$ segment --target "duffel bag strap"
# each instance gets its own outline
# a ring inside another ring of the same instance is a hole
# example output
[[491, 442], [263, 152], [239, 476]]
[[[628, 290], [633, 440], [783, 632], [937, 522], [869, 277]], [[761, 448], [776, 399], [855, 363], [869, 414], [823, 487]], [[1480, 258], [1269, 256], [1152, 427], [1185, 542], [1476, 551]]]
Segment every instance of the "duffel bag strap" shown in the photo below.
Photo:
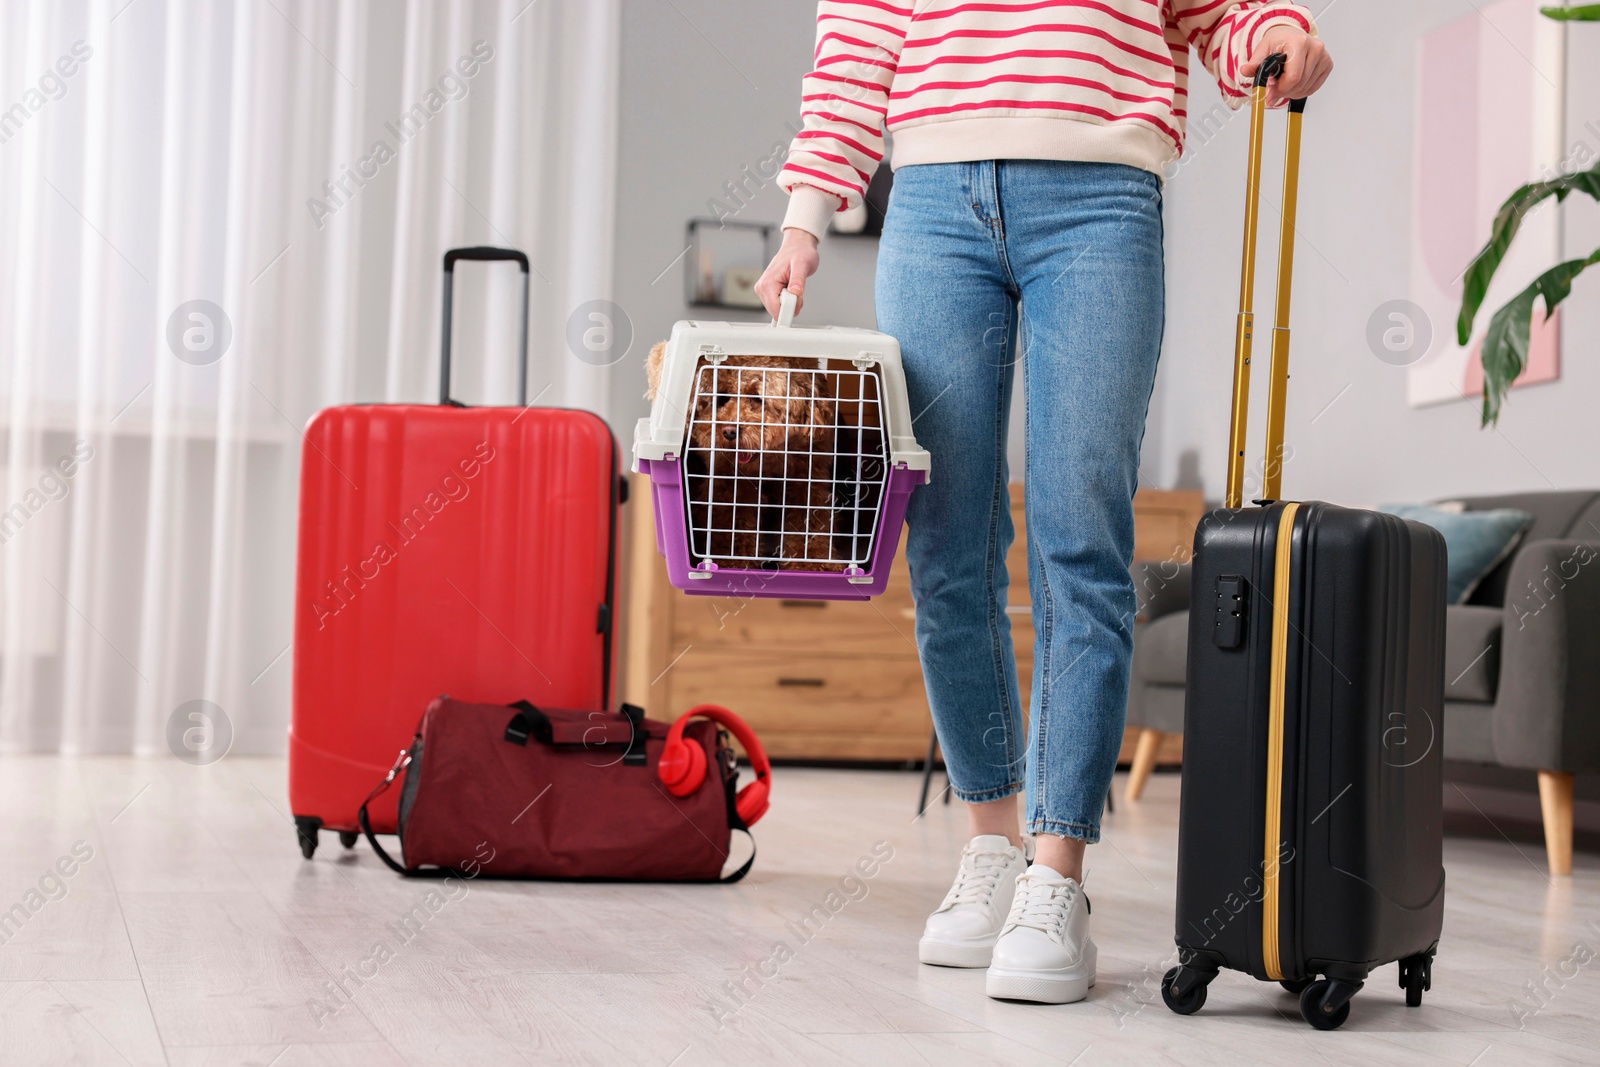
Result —
[[406, 769], [411, 763], [410, 749], [403, 749], [399, 754], [395, 763], [382, 781], [364, 800], [358, 810], [358, 823], [371, 848], [389, 868], [405, 877], [447, 877], [462, 873], [453, 868], [429, 868], [409, 869], [389, 855], [379, 843], [370, 825], [368, 810], [370, 803], [385, 792], [402, 770]]
[[519, 700], [506, 706], [515, 710], [502, 735], [507, 743], [525, 746], [532, 740], [548, 746], [585, 747], [627, 744], [621, 762], [625, 765], [646, 766], [646, 744], [648, 733], [642, 708], [623, 703], [619, 715], [607, 716], [599, 712], [590, 712], [578, 721], [569, 714], [554, 719], [526, 700]]
[[730, 884], [742, 880], [752, 868], [756, 858], [756, 848], [753, 836], [747, 827], [740, 825], [732, 828], [744, 833], [751, 843], [752, 851], [751, 856], [735, 871], [718, 879], [720, 884]]
[[518, 712], [510, 719], [504, 733], [504, 740], [511, 743], [525, 746], [530, 738], [547, 745], [551, 744], [553, 739], [553, 730], [549, 718], [529, 701], [522, 699], [507, 705]]
[[645, 723], [645, 711], [641, 706], [623, 702], [620, 707], [620, 712], [630, 723], [630, 735], [628, 747], [622, 759], [623, 765], [636, 766], [645, 766], [647, 762], [646, 744], [648, 733]]
[[730, 840], [732, 831], [742, 832], [750, 842], [752, 851], [750, 857], [735, 871], [718, 879], [720, 884], [731, 884], [742, 880], [752, 868], [756, 858], [756, 845], [753, 834], [738, 813], [735, 797], [735, 788], [737, 777], [737, 762], [724, 730], [719, 729], [718, 762], [722, 766], [723, 785], [727, 806], [727, 815], [730, 826]]
[[384, 778], [364, 800], [358, 810], [358, 823], [373, 850], [388, 867], [403, 875], [411, 874], [403, 865], [395, 861], [381, 846], [371, 828], [368, 813], [369, 804], [387, 790], [401, 771], [408, 766], [411, 760], [409, 749], [401, 749], [396, 761]]

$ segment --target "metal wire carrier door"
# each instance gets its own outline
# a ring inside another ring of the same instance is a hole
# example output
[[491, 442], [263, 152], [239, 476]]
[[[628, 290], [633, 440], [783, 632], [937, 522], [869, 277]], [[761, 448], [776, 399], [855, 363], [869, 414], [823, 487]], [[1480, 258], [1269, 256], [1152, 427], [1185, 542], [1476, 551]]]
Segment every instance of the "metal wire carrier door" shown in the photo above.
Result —
[[696, 369], [685, 463], [685, 508], [692, 561], [751, 569], [860, 573], [871, 564], [888, 470], [880, 375], [876, 366], [850, 366], [850, 361], [737, 356], [701, 360]]

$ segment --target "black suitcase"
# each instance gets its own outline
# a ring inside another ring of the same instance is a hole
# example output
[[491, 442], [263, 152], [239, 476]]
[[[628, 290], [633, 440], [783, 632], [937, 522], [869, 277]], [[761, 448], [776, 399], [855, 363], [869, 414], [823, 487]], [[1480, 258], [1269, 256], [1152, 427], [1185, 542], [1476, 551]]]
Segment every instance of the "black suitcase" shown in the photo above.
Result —
[[1317, 1029], [1335, 1029], [1347, 1019], [1351, 998], [1375, 968], [1398, 961], [1407, 1004], [1417, 1005], [1428, 986], [1443, 915], [1441, 711], [1444, 684], [1445, 546], [1436, 529], [1392, 516], [1316, 502], [1279, 502], [1299, 132], [1303, 100], [1290, 103], [1277, 305], [1269, 379], [1267, 455], [1258, 507], [1240, 508], [1253, 317], [1250, 311], [1264, 102], [1259, 81], [1252, 102], [1246, 230], [1226, 505], [1205, 517], [1196, 533], [1193, 560], [1175, 933], [1180, 963], [1163, 977], [1164, 1002], [1181, 1015], [1197, 1011], [1220, 968], [1239, 970], [1299, 994], [1302, 1014]]

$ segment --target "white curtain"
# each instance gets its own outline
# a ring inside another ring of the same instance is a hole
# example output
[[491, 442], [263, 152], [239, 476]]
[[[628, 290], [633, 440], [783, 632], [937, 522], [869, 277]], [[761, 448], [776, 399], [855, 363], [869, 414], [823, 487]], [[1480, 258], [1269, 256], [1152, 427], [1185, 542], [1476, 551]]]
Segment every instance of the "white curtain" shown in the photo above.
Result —
[[[0, 8], [0, 362], [0, 750], [162, 753], [172, 713], [190, 700], [209, 700], [228, 716], [235, 752], [281, 752], [288, 718], [300, 429], [318, 408], [349, 402], [431, 402], [437, 398], [440, 261], [446, 247], [479, 244], [519, 247], [531, 256], [530, 390], [541, 402], [604, 411], [607, 372], [569, 351], [565, 323], [576, 307], [610, 295], [618, 0], [5, 0]], [[455, 396], [468, 401], [511, 402], [521, 282], [512, 265], [458, 267]]]

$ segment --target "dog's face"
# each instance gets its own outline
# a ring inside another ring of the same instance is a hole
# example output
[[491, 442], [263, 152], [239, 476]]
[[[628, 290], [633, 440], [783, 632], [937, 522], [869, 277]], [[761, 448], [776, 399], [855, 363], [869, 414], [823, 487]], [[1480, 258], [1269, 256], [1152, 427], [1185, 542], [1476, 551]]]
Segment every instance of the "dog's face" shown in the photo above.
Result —
[[713, 473], [779, 477], [796, 457], [831, 456], [834, 446], [835, 409], [825, 374], [777, 357], [747, 357], [742, 365], [702, 366], [697, 372], [697, 386], [690, 427], [690, 451], [709, 457]]

